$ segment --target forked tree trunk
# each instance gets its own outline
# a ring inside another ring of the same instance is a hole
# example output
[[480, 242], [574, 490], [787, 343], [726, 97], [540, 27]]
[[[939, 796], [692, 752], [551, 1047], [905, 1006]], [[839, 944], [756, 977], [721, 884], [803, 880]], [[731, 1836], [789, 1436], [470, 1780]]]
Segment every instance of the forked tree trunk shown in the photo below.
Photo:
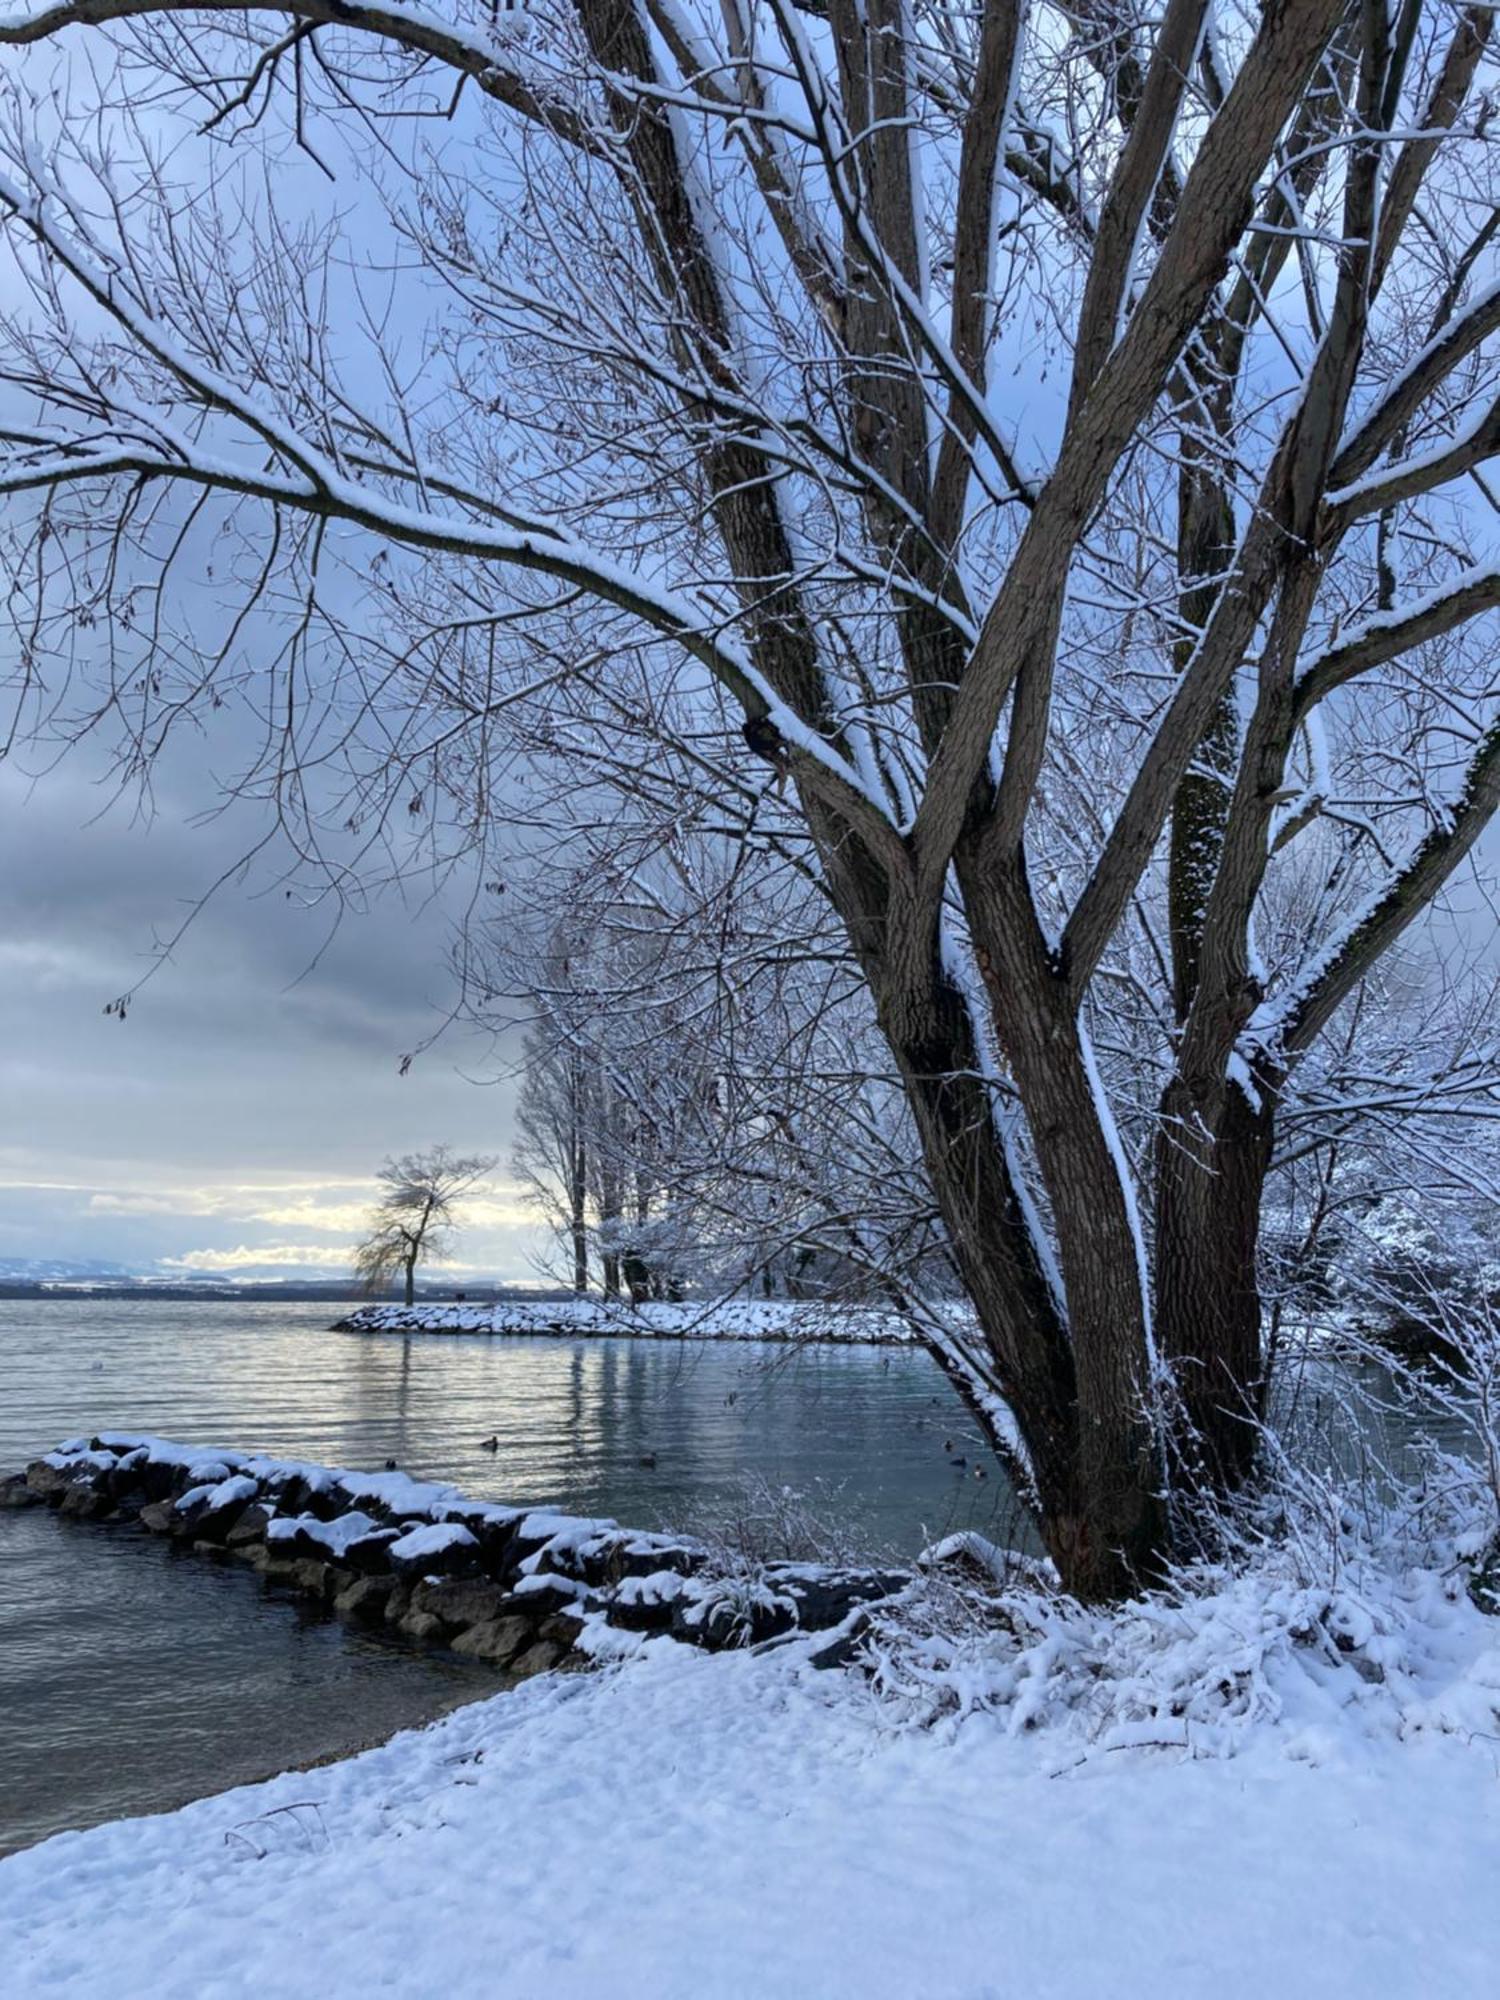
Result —
[[[908, 990], [882, 1008], [882, 1025], [897, 1060], [922, 1139], [924, 1158], [962, 1277], [982, 1330], [989, 1365], [984, 1380], [968, 1376], [953, 1355], [938, 1349], [935, 1355], [1014, 1471], [1015, 1458], [989, 1394], [1000, 1397], [1016, 1422], [1034, 1485], [1033, 1506], [1039, 1530], [1066, 1587], [1088, 1600], [1116, 1598], [1157, 1579], [1169, 1557], [1163, 1484], [1147, 1409], [1143, 1330], [1127, 1316], [1139, 1310], [1139, 1270], [1113, 1268], [1105, 1236], [1095, 1225], [1101, 1189], [1079, 1183], [1068, 1198], [1072, 1212], [1057, 1214], [1058, 1238], [1068, 1244], [1070, 1289], [1089, 1303], [1116, 1296], [1122, 1303], [1120, 1324], [1067, 1326], [1008, 1169], [965, 1000], [937, 975], [918, 1005]], [[1080, 1394], [1080, 1366], [1093, 1373], [1085, 1394]]]
[[1171, 1424], [1175, 1479], [1209, 1499], [1238, 1490], [1254, 1468], [1266, 1390], [1257, 1259], [1262, 1198], [1271, 1156], [1274, 1115], [1273, 1080], [1220, 1086], [1221, 1103], [1210, 1109], [1196, 1103], [1186, 1083], [1176, 1079], [1164, 1097], [1157, 1149], [1156, 1336], [1159, 1353], [1170, 1371], [1176, 1402]]

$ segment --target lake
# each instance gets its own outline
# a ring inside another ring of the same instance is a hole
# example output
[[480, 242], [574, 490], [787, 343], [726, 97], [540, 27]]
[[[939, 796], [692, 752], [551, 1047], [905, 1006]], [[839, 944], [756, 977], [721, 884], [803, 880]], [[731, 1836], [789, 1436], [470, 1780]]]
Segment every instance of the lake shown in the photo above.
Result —
[[[912, 1555], [925, 1539], [963, 1526], [1009, 1540], [1015, 1515], [1004, 1480], [938, 1368], [919, 1350], [617, 1339], [430, 1338], [332, 1333], [328, 1305], [50, 1299], [0, 1302], [0, 1472], [13, 1471], [66, 1437], [107, 1426], [371, 1469], [391, 1458], [412, 1475], [450, 1480], [470, 1495], [671, 1529], [703, 1529], [758, 1505], [757, 1484], [794, 1490], [811, 1516], [833, 1523], [846, 1549], [872, 1556]], [[268, 1592], [251, 1571], [208, 1564], [131, 1530], [82, 1525], [31, 1510], [0, 1514], [0, 1851], [120, 1814], [153, 1810], [381, 1738], [495, 1686], [487, 1670], [364, 1635]]]

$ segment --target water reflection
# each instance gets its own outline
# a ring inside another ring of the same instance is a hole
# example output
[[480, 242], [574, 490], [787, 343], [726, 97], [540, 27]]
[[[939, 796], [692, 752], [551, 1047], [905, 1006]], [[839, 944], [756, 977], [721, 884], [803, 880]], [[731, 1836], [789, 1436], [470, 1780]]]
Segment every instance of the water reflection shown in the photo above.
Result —
[[[846, 1528], [876, 1551], [913, 1551], [924, 1535], [964, 1524], [995, 1532], [1011, 1513], [1004, 1481], [940, 1373], [923, 1354], [872, 1348], [793, 1349], [742, 1344], [366, 1337], [328, 1333], [325, 1307], [72, 1301], [39, 1305], [0, 1303], [0, 1466], [15, 1466], [64, 1435], [106, 1424], [359, 1466], [380, 1466], [388, 1456], [417, 1475], [446, 1478], [481, 1496], [611, 1515], [634, 1524], [683, 1526], [741, 1489], [748, 1475], [836, 1495]], [[969, 1463], [955, 1472], [944, 1443]], [[501, 1441], [496, 1454], [480, 1448], [491, 1434]]]

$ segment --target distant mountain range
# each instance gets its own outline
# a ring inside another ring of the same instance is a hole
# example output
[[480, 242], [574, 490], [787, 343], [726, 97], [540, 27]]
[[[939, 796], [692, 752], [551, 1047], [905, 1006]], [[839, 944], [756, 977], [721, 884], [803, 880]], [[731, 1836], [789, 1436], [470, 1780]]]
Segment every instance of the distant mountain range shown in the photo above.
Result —
[[88, 1261], [0, 1258], [0, 1281], [19, 1283], [41, 1283], [87, 1281], [119, 1282], [132, 1280], [143, 1275], [121, 1264], [96, 1260]]

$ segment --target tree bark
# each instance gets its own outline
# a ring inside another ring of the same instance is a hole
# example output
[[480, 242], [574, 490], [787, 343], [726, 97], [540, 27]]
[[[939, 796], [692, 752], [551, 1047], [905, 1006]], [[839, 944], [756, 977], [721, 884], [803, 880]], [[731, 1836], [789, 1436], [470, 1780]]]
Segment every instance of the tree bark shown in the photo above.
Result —
[[[1007, 1160], [967, 1001], [935, 967], [923, 991], [908, 983], [885, 995], [881, 1019], [915, 1113], [936, 1197], [993, 1366], [988, 1387], [1003, 1398], [1019, 1429], [1035, 1490], [1038, 1526], [1066, 1587], [1089, 1600], [1117, 1597], [1157, 1577], [1168, 1554], [1162, 1483], [1152, 1449], [1140, 1325], [1140, 1272], [1120, 1273], [1103, 1238], [1076, 1244], [1067, 1278], [1070, 1326], [1037, 1251]], [[1066, 1196], [1072, 1215], [1100, 1210], [1098, 1176]], [[969, 1401], [1004, 1457], [1010, 1455], [991, 1408], [970, 1393]], [[1084, 1109], [1058, 1101], [1059, 1116]], [[1097, 1126], [1097, 1108], [1090, 1102], [1086, 1115]]]
[[1222, 1086], [1216, 1103], [1198, 1101], [1182, 1078], [1174, 1079], [1164, 1095], [1157, 1143], [1156, 1338], [1159, 1353], [1170, 1373], [1175, 1394], [1170, 1429], [1174, 1478], [1188, 1497], [1232, 1494], [1253, 1471], [1267, 1386], [1262, 1345], [1262, 1315], [1257, 1263], [1261, 1202], [1272, 1151], [1276, 1079], [1263, 1076]]

